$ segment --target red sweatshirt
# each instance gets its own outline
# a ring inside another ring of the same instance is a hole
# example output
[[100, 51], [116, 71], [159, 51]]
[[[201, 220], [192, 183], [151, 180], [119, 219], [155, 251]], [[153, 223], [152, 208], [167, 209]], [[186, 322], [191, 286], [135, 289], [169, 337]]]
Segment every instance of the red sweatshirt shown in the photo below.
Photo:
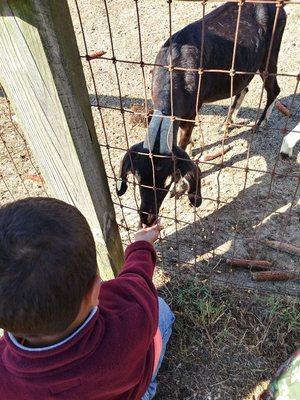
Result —
[[154, 353], [153, 340], [158, 324], [158, 302], [157, 295], [152, 279], [156, 258], [153, 246], [149, 243], [140, 241], [129, 246], [125, 253], [125, 265], [117, 278], [102, 284], [99, 299], [99, 308], [84, 327], [76, 334], [64, 343], [53, 349], [29, 351], [18, 347], [6, 332], [0, 343], [0, 400], [48, 400], [57, 399], [80, 400], [140, 400], [149, 385], [153, 371]]

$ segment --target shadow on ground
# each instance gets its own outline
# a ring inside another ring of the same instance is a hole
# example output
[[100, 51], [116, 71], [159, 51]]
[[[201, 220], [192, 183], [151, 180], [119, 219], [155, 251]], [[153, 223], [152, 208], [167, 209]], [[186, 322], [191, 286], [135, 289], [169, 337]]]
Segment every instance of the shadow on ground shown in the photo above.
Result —
[[[242, 189], [241, 182], [237, 182], [241, 188], [237, 195], [217, 210], [213, 209], [209, 215], [202, 217], [198, 208], [195, 222], [187, 226], [179, 226], [176, 232], [169, 234], [158, 247], [159, 253], [159, 267], [168, 282], [161, 285], [159, 292], [170, 305], [177, 317], [167, 356], [159, 375], [158, 400], [242, 400], [256, 399], [278, 367], [299, 346], [300, 312], [296, 300], [300, 293], [299, 281], [268, 283], [253, 283], [250, 271], [231, 271], [224, 261], [227, 257], [256, 258], [266, 259], [273, 262], [275, 269], [300, 272], [299, 257], [267, 248], [265, 238], [283, 240], [287, 237], [300, 246], [300, 210], [296, 203], [299, 197], [300, 171], [295, 159], [281, 161], [279, 154], [281, 137], [279, 131], [285, 124], [284, 116], [279, 126], [271, 119], [269, 128], [253, 134], [251, 130], [230, 132], [224, 143], [234, 146], [237, 139], [243, 139], [250, 147], [249, 157], [260, 156], [265, 160], [265, 170], [258, 174], [253, 184]], [[203, 165], [203, 183], [215, 173], [222, 179], [223, 172], [241, 162], [246, 167], [247, 153], [243, 152], [226, 157], [224, 162], [208, 167]], [[226, 117], [227, 106], [207, 105], [200, 111], [206, 116], [217, 114]], [[112, 96], [103, 96], [100, 100], [101, 105], [120, 108], [120, 100]], [[256, 109], [241, 108], [240, 116], [248, 121], [254, 121]], [[142, 99], [126, 98], [122, 100], [123, 107], [129, 108], [133, 103], [142, 104]], [[182, 209], [189, 213], [195, 212], [189, 206], [185, 196], [179, 200]], [[299, 113], [295, 113], [287, 126], [292, 129], [300, 118]], [[222, 137], [205, 147], [204, 152], [221, 145]], [[286, 105], [291, 100], [291, 96], [282, 100]], [[296, 106], [300, 104], [299, 94], [295, 100]], [[207, 207], [209, 202], [204, 201], [201, 207]], [[203, 194], [208, 194], [204, 183]], [[200, 153], [196, 147], [194, 154]], [[294, 207], [288, 207], [292, 201]], [[288, 294], [296, 297], [287, 298]], [[272, 171], [279, 175], [272, 175]]]

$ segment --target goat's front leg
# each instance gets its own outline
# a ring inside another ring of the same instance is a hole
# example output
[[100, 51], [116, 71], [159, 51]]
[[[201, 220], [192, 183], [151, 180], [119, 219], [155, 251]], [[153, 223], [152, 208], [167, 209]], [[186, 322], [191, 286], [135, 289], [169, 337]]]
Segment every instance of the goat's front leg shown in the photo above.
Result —
[[294, 148], [298, 141], [300, 141], [300, 121], [297, 126], [284, 137], [280, 151], [281, 154], [283, 158], [292, 157], [293, 151]]
[[280, 92], [280, 88], [278, 84], [277, 79], [275, 75], [272, 75], [267, 77], [264, 84], [264, 88], [266, 89], [267, 93], [267, 102], [263, 112], [259, 120], [258, 125], [259, 126], [264, 127], [266, 126], [268, 122], [274, 106], [276, 101], [276, 99]]
[[232, 124], [234, 124], [238, 113], [244, 99], [249, 90], [246, 86], [240, 93], [236, 95], [232, 106], [229, 113], [219, 130], [220, 133], [223, 133], [227, 131], [228, 127]]
[[192, 139], [191, 138], [192, 133], [195, 123], [193, 122], [181, 122], [179, 128], [179, 144], [178, 142], [179, 147], [180, 147], [185, 150], [187, 149], [187, 145], [190, 148], [187, 150], [188, 154], [191, 154], [194, 143]]
[[[259, 70], [262, 78], [264, 82], [264, 87], [267, 92], [267, 103], [263, 112], [258, 122], [258, 126], [264, 127], [267, 124], [271, 114], [276, 101], [276, 99], [280, 92], [280, 88], [278, 84], [276, 73], [277, 73], [277, 68], [279, 52], [286, 21], [285, 18], [279, 18], [276, 25], [275, 34], [274, 38], [272, 45], [269, 61], [267, 63], [267, 53], [265, 60], [263, 64]], [[265, 70], [275, 75], [267, 75], [266, 79], [264, 74]]]

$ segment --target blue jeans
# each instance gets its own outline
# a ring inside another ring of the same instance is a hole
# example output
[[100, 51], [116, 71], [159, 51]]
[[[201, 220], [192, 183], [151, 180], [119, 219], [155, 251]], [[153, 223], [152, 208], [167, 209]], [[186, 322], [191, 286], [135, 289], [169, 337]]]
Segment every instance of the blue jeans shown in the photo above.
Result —
[[171, 335], [172, 329], [172, 325], [174, 322], [175, 318], [170, 308], [167, 304], [162, 298], [158, 297], [159, 311], [159, 327], [162, 337], [162, 349], [157, 367], [153, 374], [152, 379], [146, 392], [143, 396], [141, 400], [151, 400], [155, 395], [157, 388], [157, 375], [163, 360], [165, 354], [168, 341]]

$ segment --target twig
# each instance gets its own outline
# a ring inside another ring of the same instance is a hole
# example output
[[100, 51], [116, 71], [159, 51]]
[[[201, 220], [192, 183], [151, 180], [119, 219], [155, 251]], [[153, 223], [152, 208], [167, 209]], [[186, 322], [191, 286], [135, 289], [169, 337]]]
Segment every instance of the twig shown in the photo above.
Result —
[[267, 246], [268, 246], [274, 249], [278, 249], [280, 251], [287, 252], [287, 253], [300, 256], [300, 247], [296, 245], [291, 244], [277, 241], [273, 240], [266, 240], [265, 242]]
[[44, 183], [44, 180], [42, 176], [38, 174], [27, 174], [25, 177], [25, 179], [31, 180], [39, 183]]
[[227, 153], [232, 147], [230, 146], [225, 146], [225, 147], [221, 149], [211, 153], [210, 154], [202, 155], [199, 160], [202, 161], [210, 161], [215, 159]]

